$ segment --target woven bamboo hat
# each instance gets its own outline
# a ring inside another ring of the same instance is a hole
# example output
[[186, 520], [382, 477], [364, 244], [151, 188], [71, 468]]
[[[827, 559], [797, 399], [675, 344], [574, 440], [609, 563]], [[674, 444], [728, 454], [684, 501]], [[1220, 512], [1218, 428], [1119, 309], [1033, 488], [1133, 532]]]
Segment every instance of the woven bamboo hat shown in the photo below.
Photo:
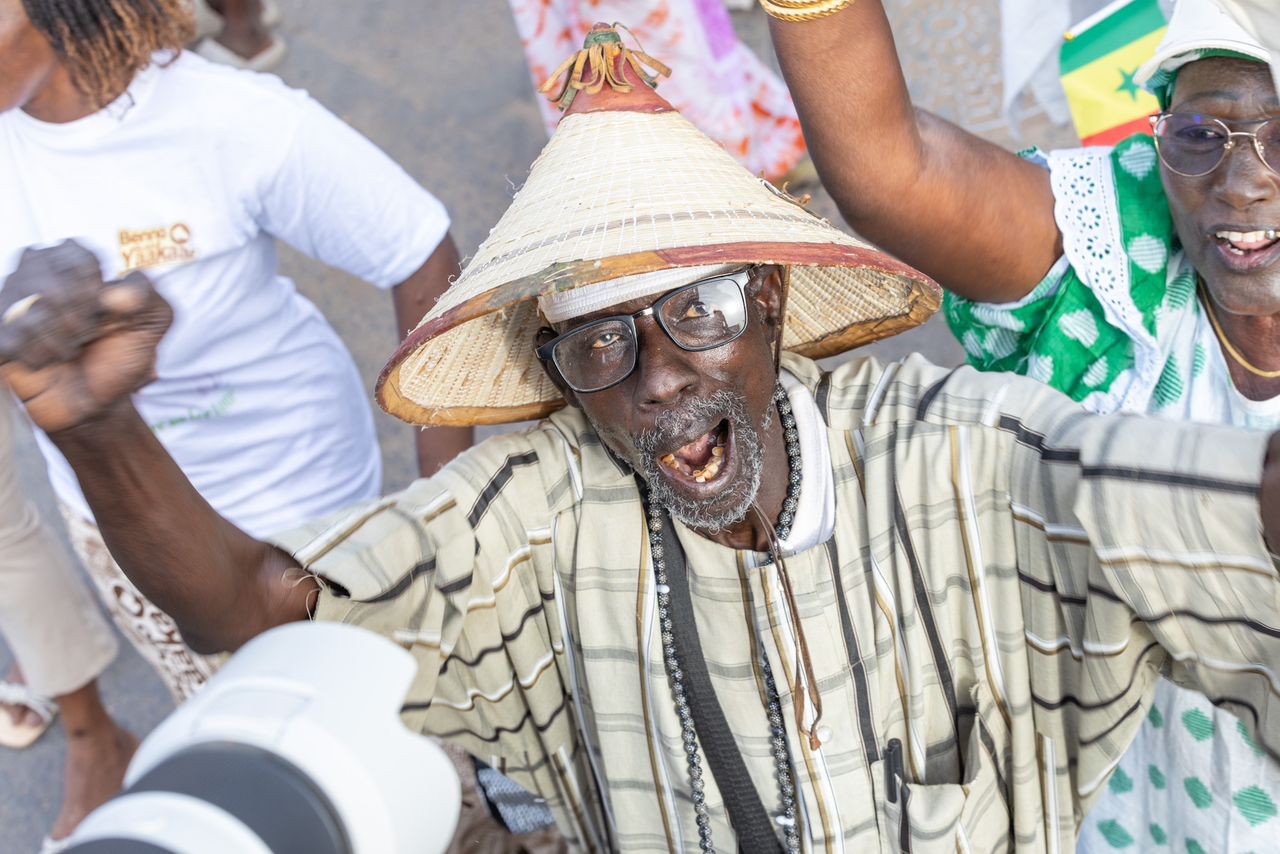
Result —
[[534, 338], [542, 326], [537, 297], [594, 286], [615, 278], [675, 268], [730, 264], [776, 264], [790, 270], [783, 348], [816, 358], [834, 355], [918, 325], [938, 308], [941, 292], [929, 278], [835, 228], [749, 172], [656, 94], [647, 67], [665, 71], [659, 62], [624, 47], [614, 29], [598, 23], [581, 53], [571, 58], [549, 84], [568, 74], [559, 101], [568, 108], [554, 135], [532, 167], [527, 182], [462, 273], [391, 358], [378, 381], [377, 397], [384, 410], [408, 422], [432, 426], [492, 424], [543, 417], [565, 403], [534, 355]]

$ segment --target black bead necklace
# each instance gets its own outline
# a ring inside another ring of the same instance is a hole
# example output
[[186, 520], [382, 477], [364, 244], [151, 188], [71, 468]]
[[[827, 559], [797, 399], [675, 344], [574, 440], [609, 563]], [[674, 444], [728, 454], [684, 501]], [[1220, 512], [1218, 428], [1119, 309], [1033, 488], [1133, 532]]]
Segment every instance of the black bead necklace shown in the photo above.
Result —
[[[710, 854], [715, 851], [712, 841], [709, 815], [706, 806], [702, 763], [692, 713], [689, 707], [669, 612], [670, 600], [663, 549], [663, 509], [651, 503], [647, 508], [650, 544], [657, 592], [657, 606], [665, 664], [681, 725], [701, 851]], [[783, 828], [786, 852], [800, 852], [800, 847], [795, 790], [780, 701], [769, 662], [762, 650], [761, 666], [766, 689], [767, 713], [780, 798], [780, 809], [774, 820]], [[788, 488], [776, 529], [776, 541], [785, 540], [791, 532], [802, 479], [799, 439], [790, 401], [779, 382], [773, 396], [783, 428], [789, 467]]]

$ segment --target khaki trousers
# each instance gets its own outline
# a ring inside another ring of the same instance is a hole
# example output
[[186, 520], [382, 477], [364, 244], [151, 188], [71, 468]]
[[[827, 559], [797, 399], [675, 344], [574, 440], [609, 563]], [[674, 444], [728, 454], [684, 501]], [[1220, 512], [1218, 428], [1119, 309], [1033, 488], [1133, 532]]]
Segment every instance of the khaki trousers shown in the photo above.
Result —
[[26, 494], [20, 479], [15, 447], [16, 407], [7, 389], [0, 387], [0, 630], [33, 692], [49, 697], [71, 693], [96, 679], [113, 660], [119, 648], [114, 634], [98, 608], [72, 558]]

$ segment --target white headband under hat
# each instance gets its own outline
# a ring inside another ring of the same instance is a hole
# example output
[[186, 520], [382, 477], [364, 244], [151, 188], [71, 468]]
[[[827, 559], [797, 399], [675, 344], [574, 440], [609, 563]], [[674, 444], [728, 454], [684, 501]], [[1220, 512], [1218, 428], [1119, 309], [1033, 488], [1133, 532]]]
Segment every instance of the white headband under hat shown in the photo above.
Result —
[[743, 268], [743, 264], [727, 264], [674, 268], [627, 276], [597, 284], [540, 296], [538, 300], [539, 309], [549, 323], [556, 323], [585, 315], [635, 299], [664, 292], [705, 279], [726, 274]]

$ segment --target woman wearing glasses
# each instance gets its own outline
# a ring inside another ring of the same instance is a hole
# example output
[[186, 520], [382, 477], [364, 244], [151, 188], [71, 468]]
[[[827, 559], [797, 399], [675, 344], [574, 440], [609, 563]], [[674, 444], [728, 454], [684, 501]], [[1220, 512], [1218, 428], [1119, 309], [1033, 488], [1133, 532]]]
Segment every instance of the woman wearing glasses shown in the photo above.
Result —
[[[881, 2], [864, 0], [818, 22], [773, 22], [774, 40], [820, 176], [854, 229], [933, 277], [948, 289], [946, 316], [974, 367], [1016, 372], [1043, 380], [1097, 412], [1129, 411], [1272, 430], [1280, 429], [1280, 106], [1263, 49], [1209, 0], [1179, 0], [1165, 42], [1137, 75], [1162, 101], [1152, 132], [1107, 148], [1013, 155], [911, 106]], [[1280, 825], [1280, 767], [1253, 744], [1236, 718], [1162, 679], [1151, 716], [1089, 737], [1135, 742], [1117, 768], [1077, 769], [1082, 792], [1100, 794], [1081, 834], [1081, 851], [1152, 850], [1165, 845], [1191, 852], [1273, 850]], [[1130, 685], [1090, 686], [1108, 696], [1141, 690], [1141, 672]], [[1241, 717], [1253, 713], [1223, 696], [1221, 706]], [[832, 99], [832, 79], [857, 81]], [[1143, 615], [1176, 624], [1184, 615]], [[1107, 655], [1107, 649], [1085, 649], [1079, 655]], [[1240, 679], [1277, 678], [1261, 671]]]

